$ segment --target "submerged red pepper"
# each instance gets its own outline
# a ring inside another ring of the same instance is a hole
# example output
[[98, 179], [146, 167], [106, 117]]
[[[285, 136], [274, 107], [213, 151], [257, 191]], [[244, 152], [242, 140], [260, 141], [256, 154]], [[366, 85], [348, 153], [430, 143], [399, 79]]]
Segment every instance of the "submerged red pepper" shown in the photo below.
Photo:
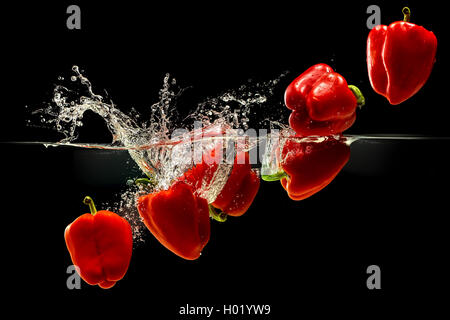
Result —
[[194, 260], [200, 256], [202, 250], [208, 242], [210, 237], [210, 224], [208, 204], [206, 200], [195, 195], [192, 190], [191, 186], [181, 181], [177, 181], [167, 190], [148, 194], [139, 198], [137, 208], [147, 227], [159, 242], [172, 252], [185, 259]]
[[[227, 181], [219, 194], [211, 205], [216, 208], [221, 210], [224, 214], [232, 216], [239, 216], [244, 214], [248, 209], [252, 203], [259, 189], [260, 184], [260, 180], [255, 171], [253, 171], [250, 164], [248, 152], [238, 152], [235, 158], [233, 166]], [[193, 185], [195, 190], [201, 189], [204, 183], [209, 184], [213, 178], [219, 164], [222, 160], [221, 155], [217, 155], [213, 149], [210, 155], [203, 157], [203, 161], [184, 174], [182, 179]]]
[[94, 285], [98, 284], [102, 289], [110, 288], [126, 274], [132, 254], [132, 232], [130, 224], [123, 218], [112, 212], [103, 210], [97, 212], [94, 203], [90, 197], [86, 197], [84, 202], [90, 206], [91, 213], [87, 213], [79, 217], [68, 226], [65, 231], [65, 239], [73, 264], [78, 267], [80, 277], [90, 285]]
[[322, 63], [312, 66], [295, 79], [287, 88], [285, 92], [285, 105], [293, 111], [290, 116], [289, 121], [290, 126], [298, 135], [302, 136], [319, 135], [324, 136], [338, 134], [349, 128], [354, 122], [356, 118], [356, 107], [364, 105], [364, 98], [358, 88], [348, 85], [345, 79], [328, 65]]
[[281, 153], [279, 162], [283, 171], [277, 173], [271, 176], [263, 176], [263, 180], [270, 181], [281, 180], [281, 184], [287, 192], [289, 197], [294, 200], [303, 200], [313, 195], [327, 186], [337, 175], [347, 162], [350, 156], [350, 147], [343, 141], [330, 137], [318, 138], [320, 141], [304, 141], [297, 137], [293, 137], [288, 139], [284, 145]]
[[375, 92], [386, 97], [392, 105], [400, 104], [414, 95], [421, 89], [428, 79], [435, 61], [435, 57], [437, 46], [437, 40], [433, 32], [427, 30], [421, 26], [409, 22], [410, 16], [410, 12], [408, 8], [403, 8], [404, 21], [399, 21], [392, 23], [388, 26], [382, 25], [378, 25], [370, 31], [367, 41], [367, 65], [370, 82]]
[[288, 193], [289, 197], [294, 200], [302, 200], [311, 196], [324, 188], [333, 180], [348, 161], [350, 157], [350, 147], [342, 141], [327, 137], [325, 141], [319, 142], [302, 142], [298, 143], [293, 140], [288, 140], [283, 148], [281, 165], [287, 176], [281, 180], [282, 185]]

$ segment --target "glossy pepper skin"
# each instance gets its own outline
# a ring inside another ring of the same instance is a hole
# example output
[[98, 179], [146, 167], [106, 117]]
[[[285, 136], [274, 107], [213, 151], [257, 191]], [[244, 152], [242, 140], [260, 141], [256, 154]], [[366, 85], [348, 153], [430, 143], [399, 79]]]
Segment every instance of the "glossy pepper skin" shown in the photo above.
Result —
[[283, 148], [281, 157], [282, 157], [281, 165], [287, 176], [281, 180], [281, 184], [287, 192], [289, 197], [294, 200], [302, 200], [311, 196], [324, 188], [333, 180], [348, 161], [350, 156], [350, 147], [344, 142], [327, 136], [323, 142], [297, 142], [291, 139], [286, 142]]
[[409, 22], [409, 9], [404, 7], [405, 21], [399, 21], [392, 23], [388, 26], [384, 25], [379, 25], [372, 29], [368, 35], [366, 52], [367, 60], [368, 73], [371, 85], [375, 92], [386, 97], [391, 105], [395, 105], [399, 104], [410, 98], [420, 90], [429, 78], [435, 59], [437, 47], [437, 40], [433, 32], [427, 30], [421, 26]]
[[[219, 194], [211, 205], [226, 214], [232, 216], [241, 216], [249, 209], [259, 189], [260, 184], [260, 180], [256, 172], [251, 169], [248, 152], [238, 152], [234, 160], [233, 167], [227, 181]], [[203, 161], [195, 166], [183, 175], [182, 179], [189, 183], [197, 190], [201, 188], [204, 182], [209, 183], [218, 167], [218, 161], [221, 162], [221, 155], [216, 156], [213, 149], [211, 153], [206, 159], [204, 155]]]
[[[250, 164], [237, 164], [235, 163], [231, 173], [225, 185], [220, 193], [212, 204], [214, 207], [231, 216], [241, 216], [249, 209], [259, 189], [260, 184], [260, 180], [258, 176], [251, 168]], [[247, 157], [248, 159], [248, 152]]]
[[[92, 202], [93, 212], [84, 214], [79, 217], [68, 226], [65, 231], [65, 239], [73, 264], [78, 266], [80, 277], [86, 282], [91, 285], [98, 285], [102, 288], [106, 289], [114, 286], [116, 282], [123, 278], [127, 271], [131, 259], [133, 242], [131, 226], [125, 219], [112, 212], [104, 210], [96, 212], [95, 207]], [[93, 200], [87, 197], [85, 203]]]
[[[349, 87], [345, 79], [326, 64], [321, 63], [313, 66], [308, 69], [295, 79], [286, 89], [284, 98], [286, 107], [292, 111], [289, 119], [289, 123], [292, 129], [300, 136], [318, 135], [323, 136], [338, 134], [349, 128], [354, 122], [356, 118], [356, 107], [364, 103], [362, 95], [356, 87], [352, 86]], [[358, 99], [354, 90], [360, 95]]]
[[202, 250], [208, 242], [210, 237], [210, 224], [208, 204], [206, 200], [195, 195], [192, 190], [191, 186], [182, 181], [177, 181], [167, 190], [152, 193], [139, 197], [137, 207], [140, 215], [144, 220], [146, 226], [159, 242], [172, 252], [185, 259], [192, 260], [199, 258]]

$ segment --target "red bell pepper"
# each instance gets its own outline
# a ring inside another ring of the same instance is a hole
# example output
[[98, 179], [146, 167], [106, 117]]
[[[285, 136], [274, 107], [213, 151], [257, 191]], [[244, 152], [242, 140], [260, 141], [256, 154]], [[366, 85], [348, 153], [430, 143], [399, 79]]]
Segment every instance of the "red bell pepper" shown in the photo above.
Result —
[[86, 197], [83, 202], [89, 205], [92, 213], [87, 213], [79, 217], [68, 226], [65, 231], [65, 241], [74, 265], [78, 266], [79, 274], [81, 278], [89, 284], [94, 285], [98, 284], [102, 289], [111, 288], [118, 281], [123, 278], [127, 271], [131, 259], [133, 242], [131, 226], [125, 219], [112, 212], [104, 210], [97, 212], [94, 203], [90, 197]]
[[298, 143], [293, 140], [288, 140], [283, 148], [281, 165], [287, 176], [281, 180], [282, 185], [288, 193], [289, 197], [294, 200], [302, 200], [316, 193], [324, 188], [333, 180], [348, 161], [350, 157], [350, 147], [345, 143], [339, 140], [332, 138], [326, 138], [326, 140], [319, 142], [302, 142]]
[[[222, 219], [224, 214], [232, 216], [241, 216], [246, 212], [252, 203], [259, 189], [260, 184], [260, 180], [255, 171], [253, 171], [250, 164], [248, 152], [238, 152], [234, 160], [234, 164], [226, 183], [216, 198], [211, 204], [215, 208], [222, 210]], [[209, 184], [215, 173], [218, 167], [218, 162], [222, 161], [221, 157], [215, 155], [215, 150], [213, 150], [207, 157], [204, 154], [203, 161], [184, 174], [184, 176], [180, 179], [184, 180], [193, 186], [195, 190], [201, 189], [204, 184]], [[212, 211], [213, 218], [216, 218], [214, 211]]]
[[202, 250], [208, 242], [210, 237], [210, 225], [208, 204], [206, 200], [193, 194], [191, 186], [181, 181], [177, 181], [167, 190], [152, 193], [139, 197], [137, 207], [140, 215], [143, 219], [146, 226], [161, 244], [174, 253], [183, 258], [189, 260], [196, 260], [200, 255]]
[[[233, 216], [241, 216], [246, 212], [252, 203], [259, 189], [260, 184], [260, 180], [256, 172], [251, 169], [248, 152], [237, 155], [234, 162], [233, 168], [224, 187], [215, 200], [212, 205], [228, 215]], [[245, 158], [244, 163], [239, 163], [238, 158], [243, 155]]]
[[295, 79], [287, 88], [285, 92], [285, 104], [292, 112], [289, 119], [289, 123], [291, 127], [298, 135], [303, 136], [317, 135], [324, 136], [338, 134], [349, 128], [354, 122], [356, 118], [356, 107], [364, 105], [364, 98], [360, 91], [357, 87], [348, 85], [345, 79], [328, 65], [322, 63], [312, 66]]
[[311, 196], [326, 187], [337, 175], [347, 162], [350, 156], [350, 148], [345, 142], [327, 136], [324, 141], [298, 141], [299, 137], [292, 137], [287, 140], [284, 145], [281, 153], [279, 162], [283, 170], [272, 176], [263, 176], [263, 180], [270, 181], [281, 180], [281, 184], [287, 192], [289, 197], [294, 200], [302, 200]]
[[400, 104], [414, 95], [421, 89], [428, 79], [435, 61], [435, 57], [437, 48], [437, 40], [433, 32], [427, 30], [421, 26], [409, 22], [410, 16], [410, 11], [406, 6], [403, 10], [404, 16], [404, 21], [399, 21], [392, 23], [388, 26], [382, 25], [378, 25], [370, 31], [367, 41], [367, 65], [370, 82], [374, 91], [381, 95], [385, 96], [392, 105]]

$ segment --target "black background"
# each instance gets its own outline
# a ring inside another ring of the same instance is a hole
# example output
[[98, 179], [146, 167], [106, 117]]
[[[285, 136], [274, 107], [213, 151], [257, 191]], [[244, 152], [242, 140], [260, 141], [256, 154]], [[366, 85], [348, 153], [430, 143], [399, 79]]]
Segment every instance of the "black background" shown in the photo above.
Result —
[[[64, 227], [86, 210], [80, 201], [88, 193], [99, 203], [116, 201], [128, 178], [141, 175], [127, 160], [126, 154], [2, 143], [2, 165], [4, 182], [2, 288], [9, 293], [7, 302], [26, 303], [27, 307], [14, 307], [17, 313], [32, 311], [49, 315], [58, 305], [68, 313], [91, 314], [138, 314], [157, 319], [192, 319], [176, 315], [183, 305], [271, 304], [271, 320], [301, 316], [305, 311], [320, 315], [357, 314], [359, 319], [394, 306], [400, 314], [423, 308], [432, 311], [449, 296], [444, 293], [448, 288], [448, 236], [446, 224], [449, 169], [446, 140], [360, 143], [352, 146], [352, 158], [341, 174], [319, 194], [300, 202], [291, 201], [278, 183], [263, 183], [252, 207], [245, 215], [222, 224], [212, 222], [211, 239], [198, 261], [185, 261], [170, 253], [148, 234], [145, 243], [136, 245], [127, 276], [109, 291], [82, 284], [81, 290], [67, 290], [66, 269], [71, 263], [63, 238]], [[448, 53], [446, 12], [431, 2], [338, 2], [333, 3], [289, 1], [263, 2], [150, 2], [124, 1], [115, 3], [78, 1], [61, 3], [19, 4], [5, 7], [2, 33], [3, 73], [1, 141], [56, 141], [63, 138], [53, 131], [25, 126], [28, 112], [24, 105], [36, 106], [49, 101], [58, 75], [69, 76], [72, 64], [80, 66], [96, 88], [105, 89], [119, 108], [125, 111], [132, 107], [142, 110], [155, 102], [165, 74], [170, 73], [181, 85], [192, 86], [184, 105], [238, 86], [250, 78], [256, 81], [271, 80], [286, 70], [290, 72], [280, 87], [279, 100], [285, 86], [298, 74], [315, 63], [326, 62], [365, 93], [366, 105], [359, 113], [355, 125], [346, 133], [411, 134], [444, 137], [449, 135], [447, 89]], [[390, 106], [385, 99], [372, 91], [367, 77], [365, 54], [367, 7], [370, 3], [380, 5], [383, 25], [401, 19], [402, 6], [407, 5], [412, 9], [412, 21], [433, 31], [439, 40], [436, 62], [429, 81], [413, 98], [398, 106]], [[108, 143], [112, 140], [101, 119], [87, 114], [79, 141]], [[98, 162], [103, 159], [112, 172], [108, 183], [79, 173], [85, 169], [77, 160], [91, 157]], [[67, 30], [65, 9], [71, 4], [79, 4], [82, 15], [82, 30]], [[382, 290], [368, 290], [366, 268], [373, 264], [380, 265]]]

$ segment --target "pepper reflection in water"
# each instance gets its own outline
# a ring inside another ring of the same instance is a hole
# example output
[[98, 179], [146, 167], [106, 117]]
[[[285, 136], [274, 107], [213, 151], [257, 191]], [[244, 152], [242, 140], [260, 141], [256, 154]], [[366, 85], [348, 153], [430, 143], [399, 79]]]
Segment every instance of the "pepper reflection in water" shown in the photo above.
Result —
[[290, 137], [284, 140], [280, 140], [270, 145], [273, 153], [263, 162], [262, 175], [262, 180], [271, 181], [281, 180], [281, 184], [292, 200], [303, 200], [313, 195], [327, 186], [338, 174], [348, 161], [350, 157], [350, 144], [353, 140], [340, 136], [330, 136], [326, 137], [308, 137], [304, 138], [296, 137]]

